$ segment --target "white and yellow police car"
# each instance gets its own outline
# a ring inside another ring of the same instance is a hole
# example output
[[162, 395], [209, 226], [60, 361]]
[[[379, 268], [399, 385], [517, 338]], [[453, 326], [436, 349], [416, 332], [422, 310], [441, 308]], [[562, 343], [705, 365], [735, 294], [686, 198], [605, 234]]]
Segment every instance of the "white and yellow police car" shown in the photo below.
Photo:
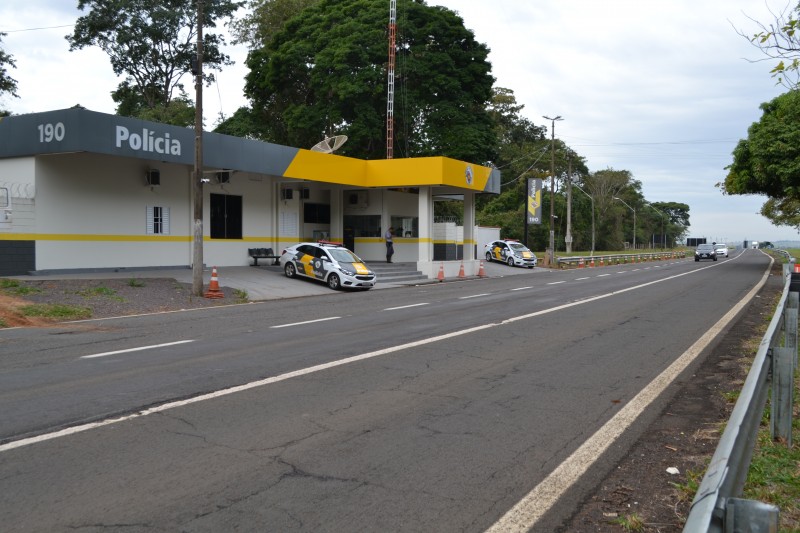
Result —
[[286, 248], [281, 255], [280, 264], [287, 278], [302, 276], [325, 282], [331, 289], [350, 288], [367, 290], [373, 287], [377, 281], [375, 273], [367, 268], [364, 262], [352, 252], [340, 244], [322, 241], [314, 243], [310, 242], [299, 243]]
[[535, 255], [531, 250], [521, 243], [515, 240], [509, 239], [502, 239], [487, 243], [484, 247], [485, 256], [487, 261], [492, 261], [503, 262], [510, 266], [523, 266], [529, 268], [534, 268], [537, 264], [537, 259]]

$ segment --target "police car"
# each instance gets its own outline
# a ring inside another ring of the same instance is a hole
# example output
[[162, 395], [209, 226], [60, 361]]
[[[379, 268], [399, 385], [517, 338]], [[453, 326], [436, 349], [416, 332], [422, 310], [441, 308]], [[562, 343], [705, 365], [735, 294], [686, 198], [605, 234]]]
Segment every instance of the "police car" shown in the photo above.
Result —
[[485, 256], [487, 261], [494, 261], [506, 263], [510, 266], [524, 266], [528, 268], [534, 268], [537, 264], [537, 259], [534, 253], [523, 244], [515, 240], [507, 239], [496, 240], [486, 244], [484, 247]]
[[309, 242], [299, 243], [285, 249], [281, 255], [280, 260], [281, 267], [288, 278], [302, 276], [325, 282], [331, 289], [350, 288], [367, 290], [373, 287], [377, 281], [375, 273], [367, 268], [363, 261], [340, 243], [322, 242]]

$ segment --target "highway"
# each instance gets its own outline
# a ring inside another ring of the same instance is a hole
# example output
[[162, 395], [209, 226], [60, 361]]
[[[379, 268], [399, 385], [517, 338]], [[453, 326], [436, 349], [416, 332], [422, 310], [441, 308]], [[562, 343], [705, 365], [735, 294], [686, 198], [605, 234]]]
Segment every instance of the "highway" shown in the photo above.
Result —
[[729, 259], [698, 263], [690, 259], [564, 271], [535, 270], [525, 275], [356, 293], [343, 293], [179, 313], [81, 322], [48, 328], [0, 330], [0, 523], [5, 531], [63, 531], [107, 529], [125, 531], [527, 531], [551, 531], [559, 526], [644, 430], [749, 301], [767, 276], [770, 258], [756, 250], [736, 250]]

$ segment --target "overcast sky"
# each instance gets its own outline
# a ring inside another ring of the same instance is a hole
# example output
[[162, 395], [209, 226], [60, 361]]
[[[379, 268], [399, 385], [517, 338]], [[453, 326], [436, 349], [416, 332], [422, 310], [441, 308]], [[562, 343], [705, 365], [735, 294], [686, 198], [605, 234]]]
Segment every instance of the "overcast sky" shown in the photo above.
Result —
[[[797, 230], [775, 227], [757, 213], [765, 199], [757, 196], [723, 196], [715, 184], [723, 180], [736, 142], [747, 135], [747, 128], [761, 117], [759, 105], [786, 91], [768, 75], [773, 63], [761, 61], [761, 53], [735, 32], [737, 28], [752, 34], [759, 28], [749, 18], [767, 23], [792, 0], [637, 0], [427, 0], [430, 5], [442, 5], [458, 12], [479, 41], [488, 45], [497, 86], [513, 90], [525, 116], [536, 124], [551, 124], [541, 117], [561, 115], [565, 120], [556, 122], [555, 134], [586, 159], [590, 171], [606, 169], [628, 170], [642, 183], [645, 199], [651, 202], [674, 201], [690, 205], [690, 236], [739, 244], [744, 240], [800, 240]], [[18, 81], [20, 99], [5, 97], [0, 104], [16, 114], [68, 108], [78, 104], [95, 111], [113, 113], [115, 107], [109, 93], [119, 84], [104, 53], [98, 49], [69, 52], [65, 38], [78, 16], [77, 0], [4, 0], [0, 5], [0, 32], [6, 32], [2, 45], [18, 64], [9, 74]], [[204, 109], [207, 127], [212, 129], [220, 112], [227, 116], [247, 103], [242, 94], [246, 48], [241, 46], [226, 50], [237, 63], [218, 75], [218, 84], [204, 90]], [[193, 97], [192, 82], [187, 76], [186, 85]]]

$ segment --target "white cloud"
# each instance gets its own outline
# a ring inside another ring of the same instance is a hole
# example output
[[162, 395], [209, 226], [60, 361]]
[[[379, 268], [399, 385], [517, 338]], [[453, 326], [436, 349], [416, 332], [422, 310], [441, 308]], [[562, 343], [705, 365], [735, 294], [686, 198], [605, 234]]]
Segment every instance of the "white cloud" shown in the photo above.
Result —
[[[458, 12], [479, 41], [488, 45], [497, 85], [514, 91], [526, 117], [538, 124], [547, 124], [542, 115], [561, 115], [566, 119], [556, 124], [556, 135], [586, 157], [591, 171], [609, 167], [630, 170], [641, 183], [648, 201], [679, 201], [691, 205], [691, 236], [723, 237], [731, 241], [797, 239], [797, 232], [788, 228], [776, 228], [758, 214], [764, 197], [724, 197], [714, 185], [723, 179], [737, 141], [747, 136], [747, 128], [761, 116], [759, 105], [783, 92], [769, 75], [771, 63], [747, 61], [761, 59], [760, 53], [735, 31], [737, 27], [749, 34], [757, 30], [747, 16], [766, 23], [772, 19], [768, 9], [783, 10], [786, 0], [668, 0], [559, 0], [523, 2], [511, 0], [427, 0], [430, 5], [443, 5]], [[16, 59], [18, 68], [9, 72], [19, 83], [20, 99], [5, 98], [2, 104], [16, 113], [43, 111], [81, 105], [97, 111], [114, 112], [110, 93], [119, 82], [102, 52], [94, 48], [70, 53], [65, 38], [79, 14], [74, 3], [61, 0], [6, 0], [0, 4], [0, 32], [7, 32], [2, 47]], [[219, 73], [217, 85], [203, 89], [206, 126], [213, 126], [220, 111], [229, 116], [246, 102], [242, 94], [247, 49], [240, 46], [227, 49], [237, 64]]]

